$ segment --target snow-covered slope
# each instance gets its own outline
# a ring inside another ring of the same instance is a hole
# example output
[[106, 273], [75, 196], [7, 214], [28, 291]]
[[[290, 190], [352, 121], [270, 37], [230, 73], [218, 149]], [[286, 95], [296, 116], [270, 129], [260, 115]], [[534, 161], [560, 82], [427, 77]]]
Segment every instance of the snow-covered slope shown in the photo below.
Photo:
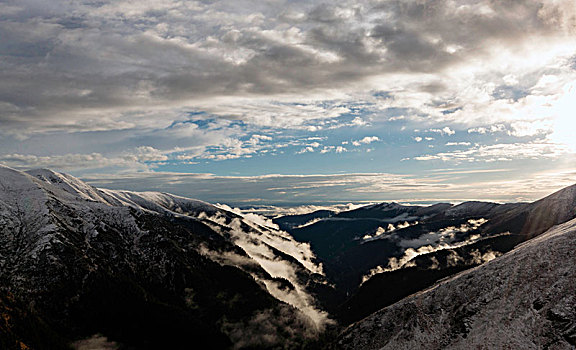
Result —
[[445, 211], [445, 215], [448, 217], [455, 217], [464, 215], [473, 216], [480, 216], [485, 215], [489, 212], [500, 206], [499, 204], [489, 202], [469, 201], [455, 206]]
[[[66, 335], [80, 336], [102, 333], [137, 347], [146, 348], [159, 339], [171, 338], [174, 344], [188, 337], [201, 337], [195, 341], [212, 339], [240, 347], [287, 343], [297, 344], [297, 339], [314, 337], [329, 320], [317, 303], [314, 293], [325, 288], [322, 271], [308, 245], [294, 241], [289, 234], [204, 202], [163, 193], [101, 190], [88, 185], [74, 177], [44, 169], [22, 172], [0, 165], [0, 292], [12, 295], [22, 304], [34, 303], [34, 311], [56, 329], [67, 329]], [[158, 329], [149, 332], [152, 338], [139, 338], [137, 334], [154, 325]], [[188, 332], [178, 329], [187, 324], [196, 330]], [[129, 329], [115, 321], [131, 324]], [[266, 332], [279, 333], [272, 339]], [[150, 309], [143, 314], [133, 311]], [[161, 319], [173, 315], [169, 322]]]
[[214, 206], [208, 203], [201, 201], [165, 193], [155, 192], [141, 192], [119, 191], [102, 189], [98, 189], [68, 174], [58, 173], [48, 169], [34, 169], [24, 172], [27, 174], [77, 197], [91, 201], [105, 203], [114, 206], [120, 206], [125, 205], [138, 209], [151, 211], [164, 214], [171, 212], [187, 215], [198, 215], [200, 212], [215, 213], [219, 210]]
[[[104, 196], [100, 191], [76, 178], [67, 174], [58, 173], [48, 169], [35, 169], [24, 172], [46, 183], [53, 185], [58, 188], [75, 196], [88, 200], [102, 202], [109, 202], [109, 199]], [[120, 204], [117, 202], [113, 202], [109, 204]]]
[[525, 243], [508, 253], [479, 267], [457, 275], [432, 287], [385, 308], [351, 326], [342, 333], [337, 342], [339, 348], [346, 349], [574, 349], [576, 345], [576, 219], [550, 229], [540, 236]]
[[546, 197], [532, 203], [520, 206], [511, 210], [505, 211], [494, 217], [489, 224], [485, 226], [485, 230], [493, 230], [497, 228], [504, 229], [526, 236], [528, 238], [534, 237], [547, 230], [552, 226], [568, 221], [576, 216], [576, 184], [562, 189]]

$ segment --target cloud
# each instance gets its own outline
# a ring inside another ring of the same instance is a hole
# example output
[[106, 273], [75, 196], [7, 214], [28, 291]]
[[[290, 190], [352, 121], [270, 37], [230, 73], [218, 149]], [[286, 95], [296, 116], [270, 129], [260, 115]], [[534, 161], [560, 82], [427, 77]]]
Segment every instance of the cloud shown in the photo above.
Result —
[[501, 124], [495, 124], [497, 125], [492, 125], [488, 127], [479, 127], [467, 129], [468, 133], [477, 133], [481, 134], [492, 133], [501, 132], [505, 131], [506, 127], [505, 125]]
[[[363, 243], [366, 242], [375, 240], [380, 239], [385, 239], [389, 236], [381, 236], [385, 233], [391, 233], [398, 230], [412, 226], [416, 225], [420, 222], [416, 221], [408, 222], [410, 221], [403, 221], [405, 222], [400, 222], [395, 225], [393, 223], [389, 223], [386, 227], [379, 227], [372, 235], [368, 234], [362, 237]], [[392, 219], [392, 222], [395, 222], [394, 219], [405, 219], [401, 217]]]
[[[371, 173], [362, 174], [346, 173], [341, 174], [293, 175], [225, 176], [203, 173], [152, 172], [109, 174], [86, 174], [80, 177], [92, 185], [103, 188], [145, 191], [152, 189], [198, 199], [214, 203], [224, 203], [237, 206], [274, 205], [280, 206], [325, 205], [350, 202], [361, 203], [392, 201], [407, 203], [458, 202], [469, 200], [479, 200], [501, 202], [533, 201], [562, 188], [576, 183], [576, 170], [568, 156], [565, 168], [543, 168], [528, 178], [524, 172], [514, 172], [508, 169], [479, 169], [451, 170], [435, 172], [422, 176], [403, 174]], [[477, 175], [486, 171], [494, 172], [488, 180]], [[469, 176], [470, 180], [462, 183], [463, 176]]]
[[99, 334], [96, 334], [89, 338], [77, 341], [72, 344], [73, 348], [77, 350], [114, 350], [119, 348], [119, 345], [112, 341], [109, 341], [106, 337]]
[[526, 143], [499, 144], [491, 145], [476, 145], [466, 150], [461, 150], [449, 152], [444, 152], [419, 156], [412, 158], [415, 160], [422, 161], [439, 160], [447, 162], [485, 162], [508, 161], [524, 159], [559, 158], [563, 155], [572, 153], [570, 148], [565, 145], [549, 142], [542, 140]]
[[[19, 167], [45, 166], [67, 171], [109, 175], [121, 172], [148, 172], [162, 169], [233, 174], [231, 167], [242, 162], [254, 167], [252, 174], [269, 172], [258, 156], [277, 157], [273, 172], [294, 173], [294, 153], [315, 151], [315, 156], [297, 158], [308, 162], [323, 154], [327, 160], [343, 152], [362, 171], [372, 171], [385, 150], [404, 159], [449, 161], [455, 164], [550, 160], [559, 163], [576, 149], [571, 133], [573, 125], [576, 43], [572, 1], [514, 0], [506, 2], [483, 1], [372, 1], [342, 0], [328, 4], [317, 1], [224, 1], [147, 1], [136, 7], [131, 1], [70, 2], [55, 0], [49, 7], [39, 1], [3, 1], [0, 22], [0, 48], [3, 54], [0, 73], [0, 162]], [[414, 147], [405, 147], [406, 130], [418, 129], [420, 142], [459, 134], [462, 149], [446, 149], [439, 143], [425, 153], [414, 154]], [[263, 200], [273, 193], [301, 203], [303, 192], [312, 193], [310, 187], [264, 184], [269, 187], [245, 198]], [[375, 191], [393, 188], [372, 183], [348, 192], [353, 185], [337, 183], [333, 187], [348, 186], [339, 200], [376, 199]], [[422, 171], [437, 163], [401, 163], [390, 160], [386, 166], [388, 172]], [[425, 191], [421, 198], [455, 197], [454, 181], [438, 182], [435, 195]], [[317, 173], [340, 172], [326, 162], [317, 162]], [[235, 201], [243, 192], [236, 181], [229, 195]], [[218, 190], [195, 187], [195, 196]], [[408, 200], [416, 196], [403, 184]], [[319, 190], [310, 200], [322, 201]], [[505, 154], [507, 146], [516, 154]], [[316, 136], [323, 140], [305, 140]], [[370, 144], [370, 148], [354, 149]]]
[[502, 253], [497, 251], [488, 250], [487, 252], [483, 253], [482, 253], [477, 250], [473, 250], [470, 254], [472, 255], [472, 262], [475, 264], [482, 264], [486, 262], [488, 262], [502, 255]]
[[448, 146], [469, 146], [472, 144], [469, 142], [449, 142], [444, 145]]
[[[314, 326], [315, 331], [322, 331], [326, 324], [331, 323], [327, 313], [316, 306], [314, 297], [308, 292], [300, 275], [300, 267], [278, 255], [274, 250], [279, 251], [294, 258], [311, 274], [322, 274], [322, 266], [318, 264], [309, 244], [297, 242], [287, 233], [276, 229], [270, 221], [255, 214], [242, 214], [240, 210], [231, 210], [242, 215], [245, 219], [234, 218], [230, 220], [223, 216], [217, 215], [210, 216], [204, 212], [198, 216], [207, 224], [214, 223], [213, 227], [216, 231], [230, 236], [234, 243], [245, 251], [251, 260], [231, 252], [223, 254], [206, 249], [202, 250], [204, 254], [222, 262], [232, 264], [243, 268], [257, 280], [263, 283], [272, 296], [296, 308], [305, 315]], [[252, 268], [245, 268], [255, 262], [273, 278], [281, 278], [290, 282], [293, 288], [284, 288], [274, 279], [254, 273]], [[230, 229], [224, 233], [222, 227]]]
[[[12, 167], [19, 168], [41, 167], [64, 169], [84, 169], [82, 170], [109, 168], [137, 170], [148, 170], [149, 167], [139, 162], [139, 160], [145, 160], [147, 156], [142, 154], [138, 155], [126, 155], [122, 157], [108, 158], [99, 153], [93, 153], [89, 154], [69, 154], [49, 156], [42, 156], [15, 154], [6, 154], [0, 156], [0, 162]], [[148, 155], [148, 159], [152, 159], [153, 155]]]
[[307, 153], [311, 153], [315, 152], [315, 149], [311, 146], [307, 146], [309, 147], [306, 147], [295, 153], [300, 154]]
[[370, 203], [359, 204], [353, 203], [348, 203], [346, 204], [322, 205], [305, 205], [299, 206], [281, 207], [268, 205], [241, 209], [242, 213], [253, 213], [263, 215], [267, 217], [277, 217], [289, 215], [298, 215], [311, 213], [320, 210], [329, 210], [337, 213], [343, 211], [354, 210]]
[[160, 151], [152, 147], [148, 146], [141, 146], [136, 148], [134, 153], [125, 156], [124, 159], [129, 160], [140, 162], [152, 162], [165, 161], [169, 159], [167, 156]]
[[[444, 228], [437, 232], [430, 232], [415, 239], [405, 240], [399, 240], [398, 245], [403, 248], [419, 248], [423, 246], [438, 246], [448, 244], [452, 244], [458, 240], [458, 234], [465, 233], [476, 229], [486, 223], [487, 219], [480, 219], [476, 220], [468, 220], [468, 222], [457, 227], [453, 226]], [[391, 239], [397, 239], [397, 237], [391, 237]], [[472, 236], [467, 239], [473, 239]]]
[[[421, 255], [431, 253], [438, 251], [456, 248], [472, 244], [483, 238], [478, 234], [466, 234], [475, 230], [487, 222], [488, 220], [482, 218], [477, 220], [468, 220], [468, 222], [457, 227], [453, 226], [444, 228], [436, 232], [428, 232], [415, 239], [410, 239], [406, 240], [395, 234], [387, 236], [383, 238], [395, 241], [400, 248], [404, 249], [403, 255], [399, 257], [394, 257], [390, 258], [387, 266], [378, 266], [370, 270], [362, 279], [362, 284], [376, 274], [393, 271], [403, 268], [416, 266], [414, 258]], [[496, 257], [496, 254], [493, 252], [484, 256], [477, 251], [472, 253], [473, 262], [481, 262], [488, 261]], [[457, 254], [453, 259], [461, 259]]]
[[450, 136], [456, 134], [454, 133], [456, 132], [449, 127], [447, 126], [441, 129], [430, 129], [425, 131], [429, 132], [438, 133], [442, 135], [445, 135]]
[[225, 204], [216, 204], [216, 206], [227, 211], [240, 215], [245, 218], [249, 221], [258, 225], [275, 230], [279, 230], [278, 225], [271, 220], [264, 216], [251, 212], [244, 211], [239, 208], [233, 208]]
[[351, 144], [357, 147], [362, 145], [363, 144], [369, 144], [373, 142], [376, 142], [381, 141], [379, 137], [375, 136], [367, 136], [359, 140], [355, 140], [351, 141]]
[[511, 130], [508, 134], [519, 137], [532, 136], [541, 135], [545, 135], [551, 132], [552, 128], [552, 121], [548, 120], [533, 120], [531, 121], [517, 121], [510, 124]]
[[234, 345], [233, 349], [256, 348], [260, 347], [267, 348], [272, 348], [280, 346], [284, 347], [295, 348], [301, 347], [303, 339], [298, 339], [301, 337], [309, 339], [313, 339], [317, 337], [317, 333], [312, 331], [314, 327], [310, 320], [297, 313], [287, 305], [281, 305], [274, 309], [267, 309], [256, 313], [250, 318], [236, 322], [231, 322], [225, 319], [222, 324], [222, 331], [230, 338]]
[[[475, 3], [441, 2], [426, 4], [416, 1], [342, 1], [329, 4], [281, 1], [271, 2], [238, 1], [234, 7], [223, 1], [187, 2], [173, 1], [149, 2], [138, 8], [128, 1], [74, 3], [57, 1], [50, 7], [34, 2], [6, 2], [0, 26], [4, 56], [0, 90], [2, 123], [14, 129], [18, 126], [39, 132], [47, 129], [72, 130], [120, 129], [137, 126], [129, 115], [155, 110], [160, 118], [177, 110], [202, 110], [224, 117], [239, 118], [261, 125], [295, 125], [307, 119], [321, 118], [325, 111], [340, 115], [346, 111], [346, 106], [325, 107], [312, 101], [327, 101], [353, 94], [361, 86], [372, 88], [385, 79], [398, 104], [408, 102], [415, 107], [418, 99], [428, 96], [425, 106], [433, 104], [429, 94], [441, 96], [449, 90], [458, 91], [461, 81], [450, 87], [453, 76], [449, 73], [445, 84], [440, 78], [446, 72], [494, 81], [495, 77], [477, 67], [486, 66], [503, 74], [505, 84], [523, 83], [522, 77], [505, 69], [519, 62], [524, 66], [535, 63], [535, 50], [549, 63], [569, 46], [574, 20], [569, 14], [574, 5], [569, 1], [513, 1], [507, 4], [485, 1]], [[408, 82], [409, 77], [419, 77], [420, 85]], [[357, 117], [351, 124], [364, 125], [363, 118]], [[303, 105], [281, 102], [307, 100]], [[475, 94], [472, 88], [463, 92]], [[108, 120], [101, 124], [103, 114]]]

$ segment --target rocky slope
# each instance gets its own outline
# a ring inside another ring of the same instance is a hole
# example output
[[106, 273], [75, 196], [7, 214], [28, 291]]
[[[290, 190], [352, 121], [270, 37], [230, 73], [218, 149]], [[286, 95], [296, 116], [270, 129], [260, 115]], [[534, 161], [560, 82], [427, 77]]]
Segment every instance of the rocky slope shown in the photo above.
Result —
[[519, 246], [512, 251], [481, 266], [459, 274], [440, 283], [429, 289], [411, 296], [378, 312], [351, 326], [341, 334], [337, 342], [337, 347], [343, 349], [567, 349], [576, 348], [576, 219], [558, 226], [539, 236]]
[[[329, 320], [316, 301], [316, 295], [330, 292], [309, 246], [296, 242], [286, 233], [267, 226], [264, 219], [260, 224], [203, 202], [161, 193], [139, 193], [96, 189], [73, 177], [43, 169], [26, 173], [0, 166], [0, 309], [2, 313], [0, 343], [7, 349], [28, 346], [35, 349], [65, 348], [74, 341], [97, 341], [102, 338], [109, 344], [131, 348], [177, 348], [194, 346], [210, 348], [301, 347], [312, 342]], [[40, 324], [36, 333], [30, 330], [30, 324]]]

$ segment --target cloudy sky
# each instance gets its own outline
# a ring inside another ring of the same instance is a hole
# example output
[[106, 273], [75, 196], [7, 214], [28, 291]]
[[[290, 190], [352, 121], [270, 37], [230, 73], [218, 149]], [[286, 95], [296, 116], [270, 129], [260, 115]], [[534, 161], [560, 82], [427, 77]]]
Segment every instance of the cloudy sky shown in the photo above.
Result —
[[188, 1], [184, 0], [0, 0], [0, 163], [17, 168], [47, 167], [76, 175], [100, 187], [142, 190], [161, 190], [211, 201], [238, 205], [354, 202], [395, 200], [408, 202], [455, 201], [474, 199], [509, 201], [534, 199], [576, 181], [576, 5], [573, 0], [363, 0], [321, 1], [285, 0]]

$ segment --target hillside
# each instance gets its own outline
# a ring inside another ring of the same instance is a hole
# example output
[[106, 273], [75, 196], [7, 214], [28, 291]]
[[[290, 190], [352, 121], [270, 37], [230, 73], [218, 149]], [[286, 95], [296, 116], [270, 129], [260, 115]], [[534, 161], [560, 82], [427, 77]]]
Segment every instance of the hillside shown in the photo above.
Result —
[[340, 335], [337, 344], [340, 349], [504, 349], [573, 349], [576, 345], [576, 301], [574, 293], [576, 289], [576, 219], [554, 228], [521, 245], [512, 251], [477, 268], [461, 273], [426, 290], [411, 296], [374, 314], [351, 326]]
[[294, 241], [286, 233], [267, 227], [203, 202], [161, 193], [139, 193], [96, 189], [73, 177], [43, 169], [26, 173], [0, 166], [0, 295], [10, 296], [2, 299], [10, 322], [6, 327], [10, 332], [0, 334], [2, 344], [21, 343], [32, 348], [54, 348], [29, 331], [25, 323], [35, 322], [44, 325], [40, 330], [53, 335], [55, 345], [87, 339], [99, 334], [116, 343], [138, 348], [179, 347], [189, 344], [219, 348], [273, 347], [279, 344], [289, 347], [300, 347], [313, 341], [330, 321], [316, 301], [315, 293], [327, 293], [322, 272], [308, 246]]

